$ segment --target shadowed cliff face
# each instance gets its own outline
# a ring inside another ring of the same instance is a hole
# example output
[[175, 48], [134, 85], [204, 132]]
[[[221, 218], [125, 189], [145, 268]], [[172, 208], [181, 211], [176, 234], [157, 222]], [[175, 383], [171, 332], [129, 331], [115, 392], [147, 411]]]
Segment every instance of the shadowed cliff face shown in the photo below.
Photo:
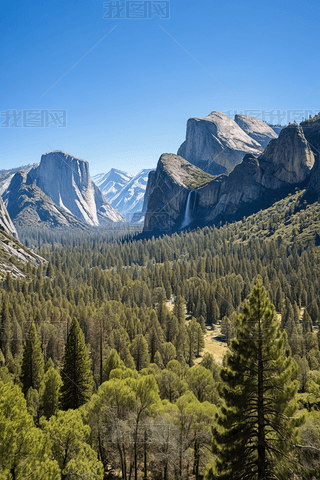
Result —
[[148, 202], [148, 200], [150, 196], [152, 191], [155, 184], [156, 172], [156, 170], [151, 170], [148, 175], [148, 180], [145, 193], [142, 211], [143, 215], [144, 214], [147, 212]]
[[159, 159], [156, 171], [149, 174], [149, 181], [147, 191], [149, 192], [144, 226], [144, 231], [163, 230], [167, 231], [179, 225], [182, 221], [189, 192], [209, 183], [214, 177], [208, 174], [191, 164], [181, 157], [173, 154], [163, 154]]
[[[315, 156], [308, 143], [300, 126], [296, 125], [290, 125], [281, 131], [279, 138], [272, 140], [268, 145], [264, 153], [258, 157], [248, 153], [229, 175], [209, 176], [197, 185], [197, 180], [203, 172], [198, 169], [191, 171], [193, 165], [178, 156], [173, 155], [160, 158], [155, 174], [150, 179], [147, 213], [163, 211], [167, 213], [167, 218], [162, 218], [162, 229], [169, 231], [181, 227], [186, 207], [188, 194], [191, 190], [195, 190], [197, 194], [197, 199], [192, 215], [192, 226], [209, 223], [221, 218], [235, 215], [244, 205], [253, 205], [258, 199], [262, 198], [270, 192], [288, 188], [293, 185], [298, 185], [310, 178], [319, 189], [320, 179], [314, 166]], [[183, 182], [183, 175], [188, 169], [193, 180], [193, 185], [189, 182]], [[145, 230], [152, 230], [152, 225], [146, 216]]]
[[234, 215], [242, 206], [251, 204], [263, 196], [269, 191], [273, 191], [293, 185], [298, 185], [305, 181], [310, 175], [314, 162], [314, 156], [304, 136], [302, 128], [298, 125], [292, 124], [287, 127], [280, 132], [279, 138], [272, 140], [266, 148], [263, 154], [258, 157], [249, 154], [245, 156], [241, 164], [236, 167], [225, 180], [221, 188], [217, 204], [213, 205], [213, 209], [206, 217], [206, 221], [211, 222], [215, 220], [219, 215]]
[[302, 128], [306, 139], [315, 156], [315, 163], [311, 173], [310, 181], [308, 186], [308, 190], [314, 194], [316, 194], [317, 198], [320, 199], [320, 117], [318, 116], [316, 120], [308, 120], [300, 124]]
[[178, 154], [187, 160], [205, 171], [214, 175], [231, 172], [235, 166], [241, 162], [245, 154], [250, 153], [258, 156], [263, 150], [262, 146], [237, 125], [237, 123], [221, 112], [213, 111], [207, 117], [201, 118], [192, 118], [188, 120], [187, 125], [186, 141], [181, 146], [178, 151]]
[[20, 171], [15, 174], [5, 194], [5, 198], [8, 211], [12, 219], [17, 227], [35, 227], [39, 226], [47, 228], [51, 228], [60, 227], [64, 228], [69, 227], [85, 229], [88, 227], [76, 217], [68, 212], [64, 209], [54, 204], [53, 200], [41, 190], [26, 172]]
[[[304, 135], [303, 130], [298, 124], [291, 124], [281, 131], [278, 139], [271, 141], [263, 153], [259, 158], [259, 162], [264, 171], [265, 178], [263, 182], [268, 188], [277, 188], [277, 181], [292, 184], [297, 184], [305, 180], [310, 173], [315, 161], [314, 155]], [[272, 186], [272, 178], [273, 176], [274, 184]]]
[[15, 227], [10, 217], [2, 199], [0, 195], [0, 230], [1, 230], [7, 233], [17, 239], [18, 239], [18, 235]]
[[112, 208], [103, 195], [99, 188], [94, 185], [91, 181], [88, 162], [72, 156], [66, 153], [59, 151], [55, 151], [42, 155], [40, 165], [36, 168], [31, 170], [30, 175], [36, 182], [38, 187], [47, 195], [52, 199], [55, 204], [64, 209], [89, 225], [95, 226], [106, 223], [121, 221], [122, 217], [117, 211]]

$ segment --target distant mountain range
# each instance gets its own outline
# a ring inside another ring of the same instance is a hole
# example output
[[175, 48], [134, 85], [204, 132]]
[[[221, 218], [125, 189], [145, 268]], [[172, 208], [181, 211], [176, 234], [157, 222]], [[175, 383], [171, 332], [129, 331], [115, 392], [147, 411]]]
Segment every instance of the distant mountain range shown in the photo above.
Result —
[[282, 198], [294, 187], [303, 188], [314, 198], [320, 198], [320, 165], [318, 152], [320, 148], [320, 118], [309, 119], [300, 125], [292, 124], [286, 127], [269, 125], [253, 117], [236, 115], [234, 121], [221, 112], [213, 111], [206, 117], [188, 119], [186, 137], [177, 154], [162, 154], [155, 169], [144, 169], [135, 175], [113, 168], [109, 172], [96, 175], [91, 179], [88, 162], [61, 151], [53, 151], [42, 155], [40, 163], [0, 171], [0, 271], [11, 271], [14, 276], [24, 275], [9, 258], [24, 262], [29, 260], [35, 265], [45, 261], [18, 243], [18, 230], [24, 228], [70, 229], [86, 231], [93, 227], [112, 225], [126, 221], [144, 222], [144, 232], [148, 235], [157, 232], [174, 232], [182, 229], [215, 224], [221, 221], [231, 221], [270, 205]]
[[142, 212], [144, 200], [148, 179], [148, 175], [151, 169], [145, 169], [134, 175], [112, 168], [108, 173], [95, 175], [92, 179], [101, 190], [113, 208], [114, 208], [123, 215], [130, 219], [133, 214], [140, 212]]
[[[41, 162], [13, 169], [0, 171], [0, 193], [4, 201], [12, 221], [19, 230], [24, 227], [53, 228], [75, 228], [83, 230], [92, 227], [106, 225], [125, 221], [142, 222], [158, 175], [154, 169], [144, 169], [135, 175], [113, 168], [109, 172], [96, 175], [91, 179], [88, 162], [61, 151], [53, 151], [41, 156]], [[246, 154], [260, 156], [270, 141], [276, 139], [277, 135], [271, 126], [253, 117], [242, 115], [236, 115], [234, 121], [221, 112], [213, 111], [206, 117], [188, 119], [186, 139], [180, 147], [172, 168], [175, 176], [185, 160], [209, 175], [228, 174], [240, 163]], [[197, 169], [191, 174], [196, 180]], [[170, 191], [166, 196], [170, 199]], [[160, 202], [157, 209], [162, 208]], [[166, 168], [171, 163], [167, 161]], [[165, 189], [165, 184], [159, 188]], [[175, 205], [179, 209], [182, 205]]]
[[112, 199], [120, 192], [122, 188], [126, 186], [129, 181], [134, 177], [134, 175], [112, 168], [108, 173], [104, 173], [98, 174], [92, 177], [92, 179], [97, 186], [101, 189], [107, 200], [111, 203]]
[[[292, 124], [285, 128], [272, 126], [253, 117], [237, 114], [233, 120], [221, 112], [213, 111], [206, 117], [195, 117], [188, 120], [185, 140], [180, 147], [177, 154], [162, 154], [156, 170], [144, 169], [135, 175], [113, 168], [109, 172], [96, 175], [91, 179], [88, 162], [61, 151], [55, 151], [42, 155], [40, 163], [13, 169], [0, 171], [0, 189], [7, 213], [0, 212], [1, 227], [12, 235], [16, 235], [15, 228], [31, 227], [87, 229], [93, 227], [134, 220], [140, 222], [145, 217], [144, 230], [148, 231], [161, 226], [164, 220], [165, 228], [173, 231], [182, 228], [212, 223], [227, 216], [231, 217], [244, 206], [258, 200], [268, 192], [280, 189], [287, 185], [299, 185], [308, 179], [311, 171], [317, 171], [317, 153], [309, 146], [317, 143], [317, 129], [316, 124], [306, 133], [307, 121], [300, 125]], [[317, 175], [312, 174], [309, 190], [318, 191]], [[155, 212], [159, 213], [161, 220], [151, 217]]]

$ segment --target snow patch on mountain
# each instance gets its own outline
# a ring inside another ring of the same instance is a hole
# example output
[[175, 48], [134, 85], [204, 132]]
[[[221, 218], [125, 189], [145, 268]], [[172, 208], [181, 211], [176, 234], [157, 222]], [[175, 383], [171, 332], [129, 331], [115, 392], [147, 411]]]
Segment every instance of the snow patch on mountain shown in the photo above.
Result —
[[94, 182], [100, 189], [103, 193], [109, 202], [119, 193], [122, 188], [126, 186], [129, 181], [135, 176], [133, 175], [113, 168], [107, 173], [101, 173], [91, 177]]
[[144, 197], [146, 190], [148, 179], [148, 175], [151, 169], [144, 169], [136, 174], [110, 201], [111, 205], [117, 210], [123, 214], [131, 214], [137, 212], [141, 212], [143, 207]]

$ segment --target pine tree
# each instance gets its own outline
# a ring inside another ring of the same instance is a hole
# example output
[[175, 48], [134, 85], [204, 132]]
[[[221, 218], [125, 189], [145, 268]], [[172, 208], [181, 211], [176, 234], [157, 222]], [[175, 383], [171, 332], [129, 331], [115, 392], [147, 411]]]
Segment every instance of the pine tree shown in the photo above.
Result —
[[147, 367], [149, 363], [148, 344], [145, 338], [144, 338], [142, 334], [138, 334], [134, 339], [130, 347], [131, 354], [134, 360], [136, 367], [137, 370], [139, 371], [143, 368]]
[[64, 357], [63, 368], [61, 371], [61, 375], [63, 383], [61, 388], [60, 399], [61, 410], [76, 409], [88, 401], [92, 392], [93, 382], [88, 349], [86, 347], [83, 333], [76, 318], [74, 318], [72, 323], [67, 341]]
[[12, 320], [10, 310], [10, 306], [8, 296], [4, 297], [1, 312], [1, 324], [0, 347], [5, 355], [8, 350], [10, 350], [11, 345], [12, 329]]
[[223, 403], [216, 415], [216, 424], [212, 429], [213, 438], [212, 443], [213, 454], [217, 455], [214, 467], [209, 470], [206, 479], [255, 479], [259, 480], [292, 478], [293, 465], [290, 461], [290, 453], [297, 441], [298, 435], [296, 427], [303, 422], [303, 417], [293, 418], [298, 408], [293, 398], [297, 392], [297, 381], [291, 381], [296, 372], [296, 367], [291, 357], [286, 357], [284, 351], [286, 332], [281, 332], [274, 307], [271, 303], [261, 282], [257, 281], [250, 296], [236, 322], [236, 338], [231, 341], [231, 354], [220, 374], [222, 379], [218, 389]]
[[24, 347], [23, 352], [23, 356], [20, 379], [22, 383], [22, 389], [24, 394], [26, 395], [30, 387], [38, 391], [39, 391], [41, 383], [44, 377], [44, 361], [43, 359], [40, 341], [37, 334], [36, 328], [33, 322], [30, 327]]
[[110, 372], [114, 369], [120, 368], [123, 364], [116, 350], [112, 349], [107, 359], [103, 369], [103, 376], [102, 378], [103, 382], [109, 380]]
[[43, 394], [41, 401], [41, 407], [42, 413], [45, 417], [47, 419], [56, 414], [58, 410], [59, 402], [59, 393], [62, 382], [59, 372], [55, 369], [51, 358], [47, 362], [45, 368], [46, 371], [44, 381], [45, 386]]

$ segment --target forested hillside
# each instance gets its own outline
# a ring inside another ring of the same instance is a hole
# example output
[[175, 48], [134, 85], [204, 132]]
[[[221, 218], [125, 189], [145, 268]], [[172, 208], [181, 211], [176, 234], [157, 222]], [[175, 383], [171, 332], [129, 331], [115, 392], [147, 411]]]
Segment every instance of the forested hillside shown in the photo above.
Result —
[[320, 416], [320, 356], [319, 345], [320, 295], [319, 204], [305, 201], [305, 191], [298, 191], [268, 209], [233, 224], [149, 239], [141, 239], [137, 234], [124, 231], [107, 235], [102, 231], [80, 236], [61, 236], [57, 244], [48, 237], [25, 235], [24, 242], [40, 247], [39, 254], [49, 262], [38, 267], [29, 264], [22, 268], [26, 278], [15, 279], [9, 274], [0, 284], [1, 331], [0, 344], [0, 403], [0, 424], [5, 425], [0, 442], [0, 461], [4, 466], [2, 478], [72, 479], [76, 477], [95, 479], [105, 478], [200, 479], [215, 459], [219, 448], [211, 448], [211, 428], [225, 400], [218, 385], [226, 376], [219, 371], [229, 363], [217, 364], [211, 354], [203, 352], [207, 325], [220, 328], [233, 353], [233, 339], [240, 328], [236, 320], [259, 277], [277, 313], [274, 327], [286, 332], [280, 343], [284, 358], [294, 357], [290, 381], [297, 380], [298, 417], [305, 413], [305, 420], [299, 427], [301, 448], [289, 450], [289, 461], [304, 468], [295, 472], [296, 478], [319, 478]]

